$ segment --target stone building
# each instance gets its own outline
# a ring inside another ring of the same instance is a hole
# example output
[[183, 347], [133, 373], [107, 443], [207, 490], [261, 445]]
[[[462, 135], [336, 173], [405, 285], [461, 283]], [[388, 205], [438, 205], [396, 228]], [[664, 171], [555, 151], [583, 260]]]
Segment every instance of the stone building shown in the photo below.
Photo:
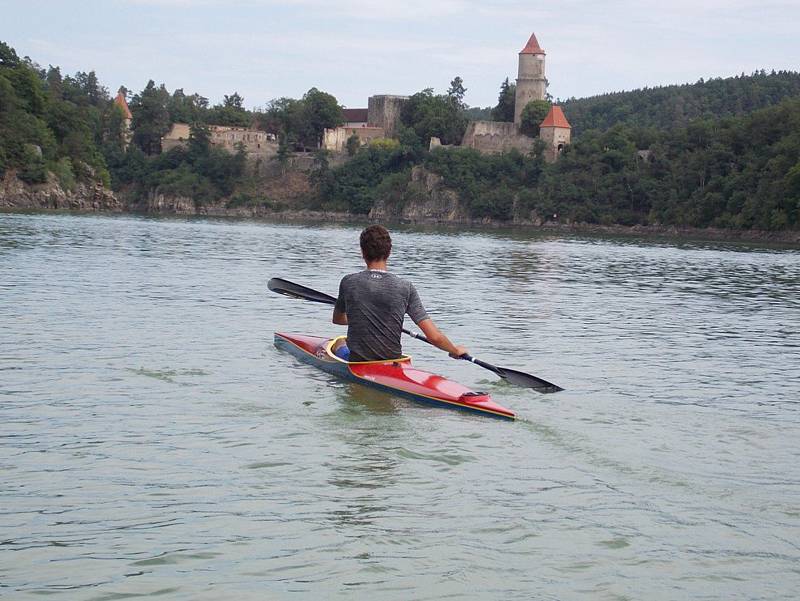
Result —
[[402, 108], [409, 97], [405, 96], [389, 95], [375, 95], [368, 98], [368, 121], [370, 125], [383, 128], [386, 137], [392, 137], [396, 134], [400, 120]]
[[[275, 135], [258, 130], [234, 126], [208, 125], [210, 143], [214, 147], [223, 149], [234, 154], [238, 149], [238, 144], [242, 145], [247, 156], [253, 158], [267, 158], [277, 154], [278, 144]], [[190, 125], [185, 123], [174, 123], [169, 131], [162, 139], [162, 151], [166, 151], [179, 146], [185, 146], [188, 142], [190, 134]]]
[[[545, 52], [540, 46], [535, 34], [531, 35], [526, 45], [519, 54], [515, 101], [514, 122], [472, 121], [467, 126], [461, 146], [473, 148], [485, 153], [501, 153], [515, 149], [527, 154], [534, 148], [535, 138], [523, 134], [520, 130], [522, 112], [527, 104], [534, 100], [546, 100], [547, 80], [545, 76]], [[571, 129], [560, 107], [553, 105], [550, 112], [540, 125], [540, 138], [546, 143], [545, 158], [549, 161], [554, 161], [569, 142]]]
[[354, 135], [359, 138], [360, 145], [366, 145], [372, 140], [386, 137], [382, 127], [374, 127], [365, 124], [353, 127], [347, 125], [332, 129], [325, 129], [322, 142], [322, 148], [334, 152], [343, 152], [345, 151], [348, 138]]
[[544, 151], [545, 159], [550, 162], [554, 162], [563, 150], [565, 146], [569, 144], [571, 140], [571, 127], [566, 118], [560, 106], [554, 104], [545, 118], [540, 125], [540, 138], [547, 145]]
[[344, 124], [338, 128], [325, 130], [323, 136], [322, 147], [333, 152], [344, 152], [347, 139], [354, 135], [358, 137], [362, 146], [375, 139], [394, 136], [398, 129], [403, 104], [409, 99], [405, 96], [383, 95], [375, 95], [368, 98], [368, 108], [361, 108], [343, 109], [344, 119]]
[[347, 128], [364, 127], [368, 126], [368, 108], [344, 108], [342, 111], [344, 119], [343, 127]]

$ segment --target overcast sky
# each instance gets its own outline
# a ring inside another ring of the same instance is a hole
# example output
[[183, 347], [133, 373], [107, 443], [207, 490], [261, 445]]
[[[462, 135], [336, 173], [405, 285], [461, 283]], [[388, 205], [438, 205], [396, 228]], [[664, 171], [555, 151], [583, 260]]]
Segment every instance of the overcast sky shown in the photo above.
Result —
[[376, 2], [355, 0], [0, 0], [0, 38], [42, 65], [60, 65], [63, 73], [94, 69], [104, 85], [114, 92], [121, 85], [138, 92], [151, 80], [208, 97], [214, 103], [237, 90], [249, 108], [262, 106], [270, 99], [283, 96], [299, 97], [312, 86], [334, 94], [345, 107], [365, 107], [370, 94], [410, 94], [430, 86], [443, 93], [454, 76], [461, 75], [467, 89], [466, 102], [472, 106], [494, 106], [501, 80], [516, 77], [517, 55], [533, 31], [546, 52], [550, 94], [557, 98], [582, 97], [608, 92], [746, 73], [762, 68], [800, 70], [800, 0], [547, 0], [417, 0]]

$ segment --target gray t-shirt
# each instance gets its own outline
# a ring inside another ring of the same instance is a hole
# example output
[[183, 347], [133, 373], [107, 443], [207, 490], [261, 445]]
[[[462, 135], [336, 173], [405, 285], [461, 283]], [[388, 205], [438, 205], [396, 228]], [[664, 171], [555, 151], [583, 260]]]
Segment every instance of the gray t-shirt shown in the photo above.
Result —
[[347, 338], [351, 361], [364, 361], [399, 358], [402, 354], [401, 337], [404, 317], [407, 313], [416, 324], [429, 318], [413, 285], [409, 282], [387, 272], [374, 270], [365, 270], [344, 277], [341, 281], [335, 310], [347, 315], [348, 323]]

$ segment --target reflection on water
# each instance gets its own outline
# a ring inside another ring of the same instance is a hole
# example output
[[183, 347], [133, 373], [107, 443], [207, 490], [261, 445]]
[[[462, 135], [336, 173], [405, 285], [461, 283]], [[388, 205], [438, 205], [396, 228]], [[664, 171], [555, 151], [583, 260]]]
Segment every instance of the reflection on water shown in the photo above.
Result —
[[356, 227], [122, 217], [0, 214], [0, 570], [2, 597], [92, 600], [149, 596], [173, 599], [262, 599], [266, 598], [483, 599], [794, 599], [800, 584], [799, 430], [800, 266], [798, 250], [718, 243], [409, 228], [396, 230], [392, 269], [413, 279], [428, 310], [447, 334], [487, 361], [540, 375], [567, 388], [561, 394], [543, 395], [510, 386], [471, 364], [456, 362], [414, 339], [403, 342], [417, 365], [491, 394], [521, 418], [513, 424], [415, 403], [331, 378], [272, 346], [274, 330], [330, 335], [343, 331], [330, 323], [330, 308], [267, 293], [266, 280], [279, 275], [335, 295], [341, 274], [360, 269]]

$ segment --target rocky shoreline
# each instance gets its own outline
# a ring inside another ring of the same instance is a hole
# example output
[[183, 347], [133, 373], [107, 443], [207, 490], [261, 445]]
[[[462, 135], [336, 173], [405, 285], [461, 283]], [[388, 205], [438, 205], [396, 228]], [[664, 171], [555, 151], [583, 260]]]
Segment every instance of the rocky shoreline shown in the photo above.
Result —
[[[8, 174], [0, 183], [0, 212], [55, 211], [81, 213], [119, 213], [176, 216], [201, 216], [225, 218], [250, 219], [289, 223], [363, 223], [379, 221], [387, 224], [454, 228], [480, 228], [561, 233], [676, 238], [721, 241], [737, 241], [800, 246], [800, 231], [733, 230], [716, 228], [691, 228], [671, 226], [639, 225], [632, 226], [579, 223], [561, 223], [536, 219], [516, 220], [510, 222], [470, 218], [460, 206], [457, 198], [452, 191], [440, 190], [432, 196], [429, 202], [421, 201], [404, 206], [401, 211], [392, 211], [379, 202], [369, 215], [291, 208], [283, 204], [277, 208], [265, 205], [228, 206], [226, 202], [199, 206], [191, 198], [153, 193], [145, 201], [132, 201], [97, 184], [93, 185], [77, 184], [71, 191], [64, 190], [53, 176], [45, 184], [29, 185]], [[438, 182], [429, 182], [431, 190], [438, 188]]]

